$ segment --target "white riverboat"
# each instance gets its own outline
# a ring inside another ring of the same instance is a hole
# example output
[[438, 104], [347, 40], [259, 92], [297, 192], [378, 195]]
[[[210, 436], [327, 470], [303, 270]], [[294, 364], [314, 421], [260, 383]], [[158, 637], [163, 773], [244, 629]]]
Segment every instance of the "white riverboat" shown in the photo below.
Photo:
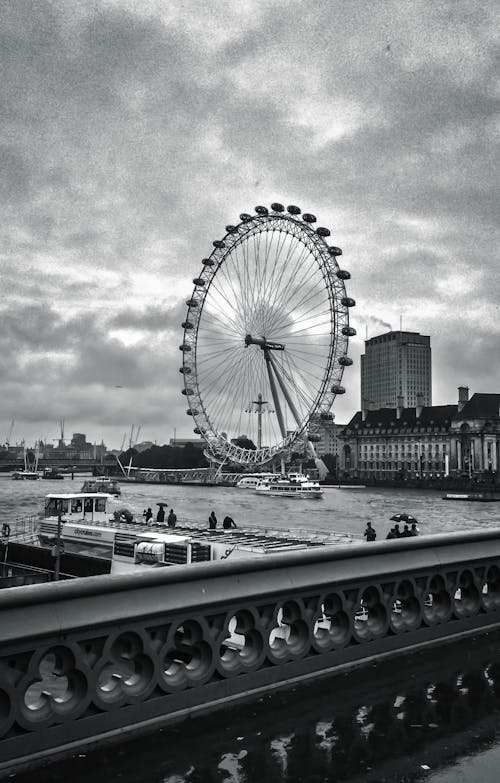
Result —
[[104, 493], [117, 496], [121, 495], [121, 489], [118, 481], [106, 476], [97, 476], [84, 482], [81, 488], [81, 492]]
[[213, 530], [194, 524], [177, 524], [175, 528], [170, 528], [165, 524], [148, 526], [142, 517], [135, 521], [130, 513], [126, 514], [121, 510], [109, 511], [111, 496], [105, 493], [51, 493], [46, 496], [44, 515], [38, 533], [41, 545], [54, 546], [59, 539], [66, 552], [97, 555], [111, 560], [111, 574], [151, 567], [193, 564], [204, 561], [261, 557], [293, 551], [306, 551], [314, 547], [331, 547], [358, 541], [352, 534], [332, 531], [298, 530], [252, 527]]
[[246, 474], [236, 483], [236, 487], [240, 489], [254, 489], [263, 481], [271, 479], [276, 475], [272, 473], [253, 473], [251, 474]]
[[309, 477], [299, 473], [290, 473], [286, 475], [276, 476], [270, 479], [263, 480], [255, 487], [255, 491], [261, 494], [276, 497], [318, 498], [321, 498], [323, 494], [323, 489], [317, 481], [310, 480]]

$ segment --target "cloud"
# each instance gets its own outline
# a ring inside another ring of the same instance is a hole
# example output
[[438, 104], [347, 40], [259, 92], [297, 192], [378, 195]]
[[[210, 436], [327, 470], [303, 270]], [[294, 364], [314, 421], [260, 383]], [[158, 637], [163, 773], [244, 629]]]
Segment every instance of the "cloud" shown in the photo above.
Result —
[[121, 442], [121, 430], [135, 420], [149, 423], [143, 435], [154, 440], [157, 432], [190, 434], [192, 423], [185, 415], [178, 366], [186, 299], [212, 243], [241, 212], [275, 200], [299, 204], [332, 229], [332, 241], [343, 248], [342, 266], [353, 273], [347, 291], [359, 303], [351, 318], [359, 333], [352, 343], [353, 367], [346, 375], [347, 394], [337, 403], [337, 420], [347, 419], [359, 406], [359, 358], [365, 331], [396, 329], [402, 312], [404, 328], [431, 335], [434, 360], [434, 401], [443, 404], [454, 400], [457, 377], [476, 391], [500, 389], [500, 373], [491, 358], [499, 339], [498, 196], [499, 96], [497, 82], [496, 3], [388, 2], [368, 8], [359, 2], [325, 3], [274, 2], [166, 4], [157, 0], [52, 1], [9, 0], [0, 8], [0, 112], [2, 181], [0, 185], [1, 345], [3, 420], [27, 421], [26, 436], [38, 434], [37, 416], [46, 428], [65, 414], [81, 429]]

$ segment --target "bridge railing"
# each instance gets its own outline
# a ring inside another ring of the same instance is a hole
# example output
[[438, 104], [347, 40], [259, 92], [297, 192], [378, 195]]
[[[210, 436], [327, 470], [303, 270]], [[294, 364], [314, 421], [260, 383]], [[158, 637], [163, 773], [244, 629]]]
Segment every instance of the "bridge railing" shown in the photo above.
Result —
[[500, 530], [494, 530], [425, 537], [266, 556], [262, 558], [152, 569], [128, 576], [98, 577], [5, 590], [0, 595], [0, 772], [22, 763], [31, 763], [48, 753], [58, 753], [177, 719], [188, 714], [217, 706], [379, 657], [492, 628], [500, 624]]

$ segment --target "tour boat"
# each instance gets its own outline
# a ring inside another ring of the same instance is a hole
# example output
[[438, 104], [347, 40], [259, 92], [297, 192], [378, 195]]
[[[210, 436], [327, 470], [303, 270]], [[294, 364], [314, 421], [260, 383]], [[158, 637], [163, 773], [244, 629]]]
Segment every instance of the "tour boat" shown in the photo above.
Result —
[[303, 474], [297, 473], [290, 473], [286, 475], [276, 476], [270, 479], [260, 481], [254, 491], [267, 495], [277, 497], [319, 498], [323, 496], [323, 490], [317, 481], [313, 481]]
[[246, 474], [236, 483], [236, 487], [240, 489], [254, 489], [264, 480], [273, 478], [276, 475], [272, 473], [255, 473], [251, 474]]
[[85, 481], [81, 488], [80, 492], [102, 493], [106, 493], [117, 496], [121, 495], [121, 490], [118, 481], [106, 476], [99, 477], [96, 477]]
[[142, 517], [135, 521], [130, 513], [116, 510], [112, 514], [107, 507], [112, 497], [106, 493], [83, 493], [51, 493], [46, 496], [44, 516], [40, 523], [38, 534], [41, 546], [53, 546], [59, 542], [66, 552], [91, 554], [111, 560], [111, 574], [151, 567], [193, 564], [204, 561], [261, 557], [293, 551], [305, 551], [317, 546], [328, 547], [354, 543], [357, 538], [348, 533], [251, 527], [213, 530], [194, 524], [179, 524], [170, 529], [166, 524], [148, 526]]

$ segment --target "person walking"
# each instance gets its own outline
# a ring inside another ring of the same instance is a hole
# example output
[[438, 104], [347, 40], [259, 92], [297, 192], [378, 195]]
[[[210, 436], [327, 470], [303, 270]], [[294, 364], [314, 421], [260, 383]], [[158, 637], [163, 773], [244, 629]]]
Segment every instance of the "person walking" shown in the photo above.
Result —
[[176, 526], [177, 518], [177, 517], [172, 507], [169, 512], [167, 520], [167, 524], [169, 528], [173, 528]]
[[157, 524], [163, 524], [165, 520], [165, 511], [163, 506], [160, 506], [157, 515], [156, 520]]
[[145, 516], [145, 521], [147, 525], [151, 525], [152, 524], [153, 514], [152, 510], [149, 506], [148, 509], [144, 512], [143, 513], [144, 518]]
[[370, 521], [369, 522], [368, 520], [366, 529], [364, 533], [364, 537], [365, 537], [367, 542], [375, 541], [376, 539], [376, 532], [372, 525]]

